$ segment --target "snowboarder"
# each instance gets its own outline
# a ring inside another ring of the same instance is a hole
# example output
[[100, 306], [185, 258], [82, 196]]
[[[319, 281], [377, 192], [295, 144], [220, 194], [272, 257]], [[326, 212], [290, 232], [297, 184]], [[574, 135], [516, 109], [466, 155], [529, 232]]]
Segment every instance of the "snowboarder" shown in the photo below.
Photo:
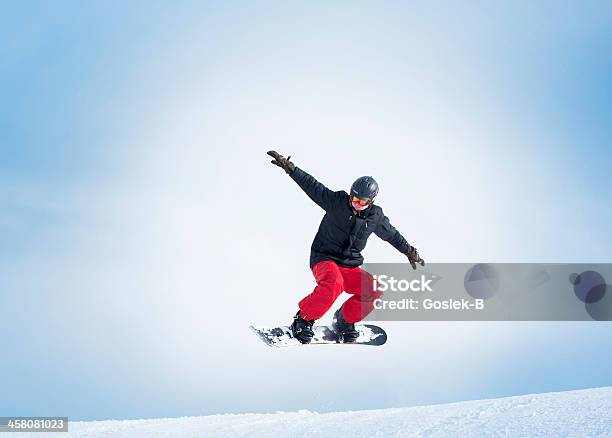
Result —
[[375, 290], [372, 276], [360, 267], [363, 263], [361, 252], [365, 247], [368, 238], [372, 232], [389, 243], [406, 256], [414, 270], [419, 262], [423, 267], [425, 263], [418, 253], [392, 225], [380, 206], [373, 204], [378, 191], [378, 183], [370, 176], [362, 176], [352, 184], [350, 195], [344, 191], [332, 191], [292, 162], [275, 151], [267, 151], [268, 155], [273, 156], [271, 163], [282, 168], [314, 202], [324, 209], [325, 213], [311, 247], [310, 266], [317, 284], [313, 292], [302, 299], [298, 304], [299, 308], [291, 325], [291, 330], [294, 337], [304, 344], [309, 343], [314, 335], [313, 326], [314, 322], [325, 314], [343, 291], [353, 295], [335, 312], [332, 325], [343, 342], [354, 342], [359, 335], [354, 324], [364, 319], [373, 309], [373, 302], [382, 295]]

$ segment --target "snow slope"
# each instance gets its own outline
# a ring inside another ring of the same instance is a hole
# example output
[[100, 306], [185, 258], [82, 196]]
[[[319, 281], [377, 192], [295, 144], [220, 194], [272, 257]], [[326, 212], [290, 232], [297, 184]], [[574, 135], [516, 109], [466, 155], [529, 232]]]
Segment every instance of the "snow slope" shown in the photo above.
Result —
[[[612, 437], [612, 387], [529, 395], [427, 406], [375, 410], [326, 413], [322, 414], [307, 411], [267, 414], [233, 414], [167, 419], [79, 422], [70, 423], [69, 436], [76, 437], [312, 437], [471, 437], [479, 436], [516, 437], [583, 437], [587, 436]], [[40, 434], [12, 434], [11, 437], [22, 436], [40, 436]], [[67, 436], [66, 434], [43, 434], [47, 436]]]

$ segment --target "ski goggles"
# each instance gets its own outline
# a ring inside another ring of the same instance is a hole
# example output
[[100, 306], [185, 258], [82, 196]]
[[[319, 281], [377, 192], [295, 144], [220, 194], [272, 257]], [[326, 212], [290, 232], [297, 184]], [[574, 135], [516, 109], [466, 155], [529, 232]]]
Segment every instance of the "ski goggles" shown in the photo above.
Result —
[[350, 199], [352, 203], [357, 204], [363, 206], [365, 206], [371, 203], [372, 201], [369, 199], [363, 199], [355, 196], [351, 196]]

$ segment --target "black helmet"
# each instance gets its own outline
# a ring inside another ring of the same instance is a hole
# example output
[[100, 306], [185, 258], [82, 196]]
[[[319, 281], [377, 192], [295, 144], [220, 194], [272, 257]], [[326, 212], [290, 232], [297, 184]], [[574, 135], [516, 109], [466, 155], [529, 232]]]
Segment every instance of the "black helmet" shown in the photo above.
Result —
[[377, 183], [372, 176], [362, 176], [353, 183], [351, 187], [351, 196], [355, 196], [361, 199], [365, 199], [373, 201], [377, 194], [379, 189]]

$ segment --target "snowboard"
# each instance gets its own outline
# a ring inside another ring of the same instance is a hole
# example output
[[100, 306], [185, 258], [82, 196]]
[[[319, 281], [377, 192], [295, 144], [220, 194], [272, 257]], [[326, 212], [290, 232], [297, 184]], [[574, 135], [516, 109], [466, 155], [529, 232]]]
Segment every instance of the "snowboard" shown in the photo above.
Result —
[[[270, 347], [283, 347], [307, 345], [334, 344], [342, 344], [338, 334], [333, 330], [331, 326], [314, 326], [313, 330], [315, 334], [312, 340], [309, 344], [303, 344], [293, 337], [289, 326], [272, 327], [254, 326], [249, 326], [254, 333]], [[367, 324], [355, 325], [360, 335], [355, 342], [344, 344], [347, 345], [368, 345], [379, 346], [384, 344], [387, 339], [387, 334], [382, 328], [374, 325]]]

